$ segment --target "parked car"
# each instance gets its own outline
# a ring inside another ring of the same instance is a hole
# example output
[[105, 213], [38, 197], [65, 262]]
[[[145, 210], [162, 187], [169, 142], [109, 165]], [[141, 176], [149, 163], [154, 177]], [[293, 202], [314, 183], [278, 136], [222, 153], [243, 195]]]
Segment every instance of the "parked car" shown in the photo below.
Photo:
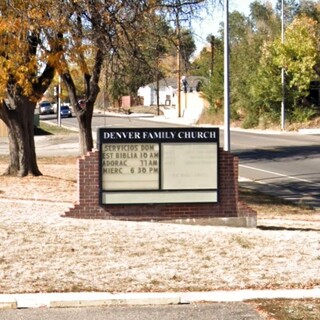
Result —
[[[55, 114], [58, 112], [57, 108], [58, 110], [58, 105], [57, 103], [53, 103], [53, 110]], [[62, 102], [61, 100], [60, 106], [61, 105], [69, 106], [71, 110], [71, 108], [72, 108], [70, 104], [71, 103], [66, 102]]]
[[49, 114], [53, 114], [54, 112], [53, 107], [51, 103], [47, 101], [44, 101], [39, 103], [39, 113], [40, 115]]
[[72, 112], [69, 106], [65, 105], [62, 105], [60, 108], [60, 113], [61, 117], [72, 117]]

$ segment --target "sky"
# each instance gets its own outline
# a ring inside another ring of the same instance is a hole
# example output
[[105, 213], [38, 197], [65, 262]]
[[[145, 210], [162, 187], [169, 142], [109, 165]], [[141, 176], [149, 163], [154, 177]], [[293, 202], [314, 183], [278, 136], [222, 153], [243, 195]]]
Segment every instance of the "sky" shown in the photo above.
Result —
[[[220, 22], [223, 22], [224, 18], [224, 12], [221, 6], [211, 10], [214, 12], [203, 14], [203, 20], [193, 23], [193, 27], [195, 34], [195, 39], [197, 47], [197, 52], [200, 52], [203, 47], [206, 43], [206, 37], [210, 34], [217, 35], [219, 27]], [[234, 10], [244, 13], [245, 15], [249, 15], [249, 5], [254, 1], [248, 0], [229, 0], [229, 12], [236, 11]], [[275, 0], [269, 0], [274, 7], [277, 1]]]

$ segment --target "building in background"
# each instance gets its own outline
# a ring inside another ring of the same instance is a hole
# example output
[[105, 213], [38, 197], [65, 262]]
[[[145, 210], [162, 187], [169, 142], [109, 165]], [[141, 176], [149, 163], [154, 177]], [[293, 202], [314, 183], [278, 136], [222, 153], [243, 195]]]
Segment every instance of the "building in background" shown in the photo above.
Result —
[[[177, 94], [177, 78], [166, 78], [160, 80], [159, 83], [155, 82], [151, 83], [139, 88], [138, 92], [138, 96], [142, 98], [143, 102], [143, 106], [153, 106], [157, 105], [157, 87], [159, 87], [159, 106], [176, 106]], [[202, 77], [190, 76], [191, 77], [186, 77], [188, 85], [187, 89], [188, 93], [198, 92], [202, 82], [204, 81]]]

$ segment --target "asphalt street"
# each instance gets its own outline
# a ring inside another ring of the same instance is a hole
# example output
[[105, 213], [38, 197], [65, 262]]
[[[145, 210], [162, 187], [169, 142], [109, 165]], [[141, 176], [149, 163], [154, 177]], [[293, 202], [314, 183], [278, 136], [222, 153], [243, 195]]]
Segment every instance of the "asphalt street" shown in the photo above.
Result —
[[0, 310], [0, 320], [262, 320], [266, 318], [260, 315], [248, 304], [239, 302], [233, 303], [195, 304], [186, 305], [148, 306], [124, 306], [97, 308], [39, 309], [5, 310]]
[[[310, 135], [287, 132], [283, 132], [239, 130], [231, 130], [231, 152], [238, 156], [240, 161], [239, 166], [240, 185], [250, 188], [297, 203], [320, 209], [320, 130], [316, 131]], [[96, 114], [93, 119], [93, 137], [96, 138], [96, 130], [100, 127], [169, 127], [190, 125], [183, 119], [167, 119], [163, 117], [155, 117], [144, 115], [121, 115], [123, 116]], [[65, 118], [61, 120], [63, 126], [73, 129], [76, 133], [66, 136], [35, 136], [37, 156], [56, 156], [79, 155], [79, 148], [77, 131], [77, 122], [75, 118]], [[8, 143], [6, 138], [0, 138], [0, 155], [8, 154]], [[56, 120], [51, 116], [45, 116], [40, 120], [56, 125]], [[220, 139], [220, 145], [223, 146], [223, 131], [221, 128]]]
[[[320, 130], [312, 130], [311, 134], [307, 134], [305, 129], [303, 134], [296, 132], [282, 132], [263, 130], [259, 131], [255, 130], [247, 130], [231, 129], [231, 152], [240, 158], [239, 168], [240, 184], [245, 187], [252, 188], [271, 195], [300, 204], [313, 207], [320, 210]], [[164, 117], [155, 117], [148, 115], [124, 115], [120, 116], [111, 114], [96, 114], [93, 118], [93, 135], [95, 138], [97, 128], [102, 127], [128, 127], [133, 128], [190, 126], [187, 120], [182, 118], [178, 118], [172, 119]], [[76, 118], [65, 118], [62, 124], [69, 128], [77, 128]], [[220, 146], [224, 146], [224, 133], [223, 128], [220, 128]]]

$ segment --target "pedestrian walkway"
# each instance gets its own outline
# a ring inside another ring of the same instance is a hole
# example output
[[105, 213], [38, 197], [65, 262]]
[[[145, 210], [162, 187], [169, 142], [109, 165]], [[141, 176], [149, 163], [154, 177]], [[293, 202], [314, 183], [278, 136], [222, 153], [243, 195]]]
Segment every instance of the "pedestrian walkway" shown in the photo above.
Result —
[[255, 299], [305, 299], [309, 298], [312, 299], [316, 298], [320, 299], [320, 288], [313, 288], [315, 289], [255, 290], [218, 291], [202, 292], [152, 293], [117, 293], [117, 294], [98, 292], [62, 293], [17, 294], [0, 294], [0, 308], [8, 308], [12, 309], [21, 308], [34, 308], [45, 307], [50, 308], [65, 307], [94, 307], [116, 305], [166, 305], [181, 304], [203, 302], [240, 302]]
[[[37, 136], [35, 138], [36, 150], [37, 156], [43, 157], [50, 156], [78, 156], [80, 152], [79, 151], [79, 138], [78, 133], [64, 136], [57, 136], [53, 135]], [[7, 137], [0, 137], [0, 156], [7, 155], [9, 154], [9, 145]]]

